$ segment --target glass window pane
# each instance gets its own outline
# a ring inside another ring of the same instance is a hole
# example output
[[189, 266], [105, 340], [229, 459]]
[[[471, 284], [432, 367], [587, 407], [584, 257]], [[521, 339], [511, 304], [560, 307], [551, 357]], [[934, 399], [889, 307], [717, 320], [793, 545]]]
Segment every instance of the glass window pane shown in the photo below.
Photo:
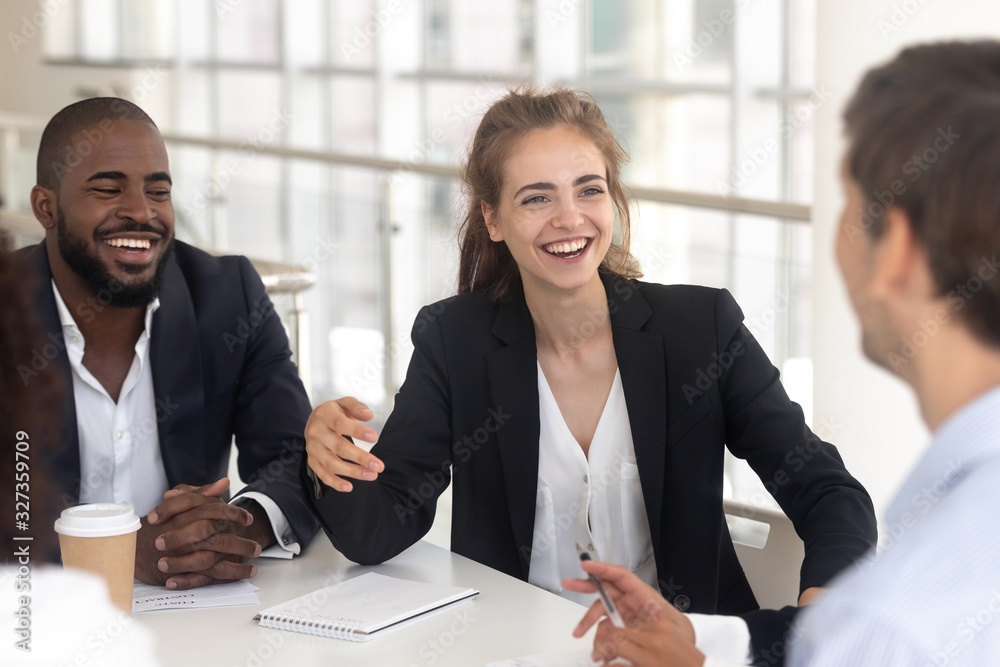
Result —
[[490, 105], [506, 93], [507, 85], [486, 78], [476, 82], [428, 82], [426, 89], [427, 108], [425, 137], [428, 141], [421, 153], [427, 162], [442, 164], [458, 164], [479, 123], [483, 114]]
[[452, 0], [449, 5], [448, 21], [452, 29], [448, 32], [450, 69], [478, 72], [529, 73], [522, 67], [521, 50], [521, 0], [494, 0], [490, 2], [470, 2], [459, 0]]
[[178, 4], [178, 12], [179, 28], [177, 32], [178, 51], [177, 56], [180, 60], [205, 61], [209, 59], [209, 19], [212, 14], [221, 15], [221, 11], [217, 6], [207, 3], [202, 0], [176, 0]]
[[[78, 0], [68, 0], [59, 6], [58, 11], [52, 12], [47, 22], [42, 29], [43, 51], [46, 58], [57, 59], [73, 59], [79, 56], [81, 49], [77, 42], [78, 33], [77, 28], [77, 13], [79, 9]], [[22, 23], [19, 32], [23, 37], [25, 28]], [[32, 22], [33, 16], [28, 19], [30, 26], [39, 21]]]
[[[380, 307], [385, 297], [382, 291], [379, 215], [380, 180], [376, 173], [364, 169], [339, 168], [334, 171], [332, 182], [332, 236], [336, 243], [333, 260], [324, 265], [320, 284], [310, 292], [310, 312], [321, 312], [322, 323], [314, 337], [317, 346], [324, 344], [327, 366], [319, 372], [326, 382], [317, 386], [315, 398], [354, 395], [371, 402], [369, 406], [378, 413], [388, 406], [384, 388], [385, 350]], [[322, 291], [326, 298], [317, 301]]]
[[325, 140], [324, 129], [326, 122], [324, 116], [327, 112], [324, 102], [324, 80], [315, 75], [302, 75], [298, 76], [289, 76], [286, 83], [290, 91], [290, 110], [291, 122], [285, 134], [288, 144], [307, 149], [314, 150], [327, 147], [329, 143]]
[[376, 100], [376, 90], [374, 80], [363, 77], [341, 76], [331, 78], [331, 107], [332, 141], [333, 151], [371, 155], [376, 152], [378, 136]]
[[766, 218], [639, 201], [632, 214], [632, 247], [643, 268], [645, 280], [667, 284], [696, 284], [730, 289], [743, 311], [746, 324], [776, 365], [781, 366], [790, 356], [808, 356], [809, 344], [811, 238], [811, 228], [805, 224]]
[[79, 19], [81, 23], [81, 30], [82, 42], [79, 56], [86, 60], [111, 60], [120, 56], [118, 2], [114, 0], [80, 0]]
[[331, 58], [334, 65], [342, 67], [372, 67], [375, 62], [374, 38], [378, 34], [377, 25], [374, 21], [375, 5], [374, 0], [353, 0], [349, 2], [341, 1], [331, 3], [332, 11], [330, 16], [331, 26], [329, 37], [331, 44]]
[[298, 67], [319, 66], [326, 62], [326, 54], [324, 50], [325, 27], [327, 23], [323, 20], [327, 15], [331, 3], [318, 0], [296, 0], [292, 2], [285, 2], [284, 24], [285, 28], [284, 40], [286, 61], [289, 65]]
[[279, 60], [278, 37], [278, 11], [277, 0], [242, 0], [239, 4], [225, 5], [218, 5], [217, 29], [218, 41], [218, 59], [225, 62], [271, 63]]
[[659, 2], [604, 0], [592, 0], [589, 7], [590, 41], [587, 61], [589, 73], [595, 75], [623, 75], [635, 79], [726, 84], [732, 78], [731, 59], [735, 30], [733, 0], [663, 0]]
[[174, 24], [176, 11], [175, 0], [130, 0], [121, 4], [122, 28], [122, 57], [129, 59], [168, 59], [173, 55]]
[[185, 72], [183, 76], [175, 77], [173, 82], [176, 93], [174, 117], [175, 121], [174, 130], [179, 133], [200, 136], [207, 136], [211, 134], [213, 127], [213, 120], [210, 116], [212, 105], [213, 90], [209, 73], [204, 70], [193, 70]]
[[[30, 197], [31, 191], [36, 182], [36, 170], [38, 150], [42, 132], [22, 131], [16, 134], [3, 137], [0, 168], [10, 167], [10, 171], [0, 171], [0, 182], [3, 186], [2, 201], [4, 207], [31, 215], [32, 211]], [[44, 230], [39, 226], [38, 231], [44, 235]]]
[[720, 186], [726, 179], [729, 166], [729, 125], [731, 104], [726, 97], [707, 95], [666, 96], [650, 93], [630, 95], [615, 95], [598, 92], [595, 96], [609, 123], [619, 134], [631, 156], [624, 178], [627, 185], [669, 189], [692, 190], [719, 195]]
[[211, 249], [215, 247], [212, 225], [212, 211], [213, 197], [221, 194], [213, 188], [211, 150], [206, 148], [168, 144], [171, 174], [174, 182], [172, 197], [175, 213], [175, 226], [177, 238], [203, 249]]
[[282, 142], [281, 133], [292, 120], [281, 107], [281, 77], [279, 73], [263, 72], [225, 71], [218, 74], [218, 129], [221, 136], [228, 138], [235, 138], [247, 141], [251, 148], [260, 145], [276, 145]]
[[[270, 156], [227, 152], [220, 153], [221, 167], [213, 176], [218, 185], [224, 205], [226, 240], [225, 249], [261, 259], [279, 261], [285, 260], [285, 240], [283, 232], [282, 187], [281, 160]], [[239, 165], [238, 172], [230, 167], [235, 164]]]

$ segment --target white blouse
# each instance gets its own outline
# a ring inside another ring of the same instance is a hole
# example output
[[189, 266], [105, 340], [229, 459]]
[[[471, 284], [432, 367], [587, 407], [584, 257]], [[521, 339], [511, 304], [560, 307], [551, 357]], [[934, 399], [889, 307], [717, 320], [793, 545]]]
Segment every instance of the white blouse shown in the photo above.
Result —
[[595, 596], [563, 591], [561, 579], [584, 577], [575, 545], [576, 541], [589, 550], [594, 559], [626, 566], [646, 583], [657, 588], [657, 578], [650, 532], [644, 504], [621, 377], [618, 371], [589, 449], [589, 460], [567, 425], [542, 370], [538, 364], [539, 415], [540, 425], [538, 480], [533, 539], [528, 579], [530, 583], [582, 604], [591, 604]]

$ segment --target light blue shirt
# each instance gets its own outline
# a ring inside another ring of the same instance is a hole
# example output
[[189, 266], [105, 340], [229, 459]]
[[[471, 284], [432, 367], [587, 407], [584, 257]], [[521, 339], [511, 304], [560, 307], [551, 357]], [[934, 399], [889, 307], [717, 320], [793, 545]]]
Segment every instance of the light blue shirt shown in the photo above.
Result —
[[977, 667], [1000, 664], [1000, 386], [957, 411], [936, 431], [932, 443], [888, 509], [879, 549], [841, 574], [821, 600], [802, 613], [794, 627], [789, 665], [817, 667], [877, 665], [881, 667]]

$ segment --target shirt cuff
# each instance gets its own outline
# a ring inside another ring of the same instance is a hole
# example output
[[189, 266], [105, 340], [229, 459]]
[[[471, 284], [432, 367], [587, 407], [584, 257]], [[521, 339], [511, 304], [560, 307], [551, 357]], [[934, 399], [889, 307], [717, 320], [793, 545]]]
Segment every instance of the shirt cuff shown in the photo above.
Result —
[[231, 502], [235, 503], [241, 499], [250, 499], [258, 503], [266, 513], [277, 544], [262, 551], [261, 557], [266, 557], [290, 559], [301, 552], [301, 546], [297, 541], [288, 521], [284, 514], [271, 498], [260, 492], [249, 491], [236, 497]]
[[751, 640], [748, 626], [744, 620], [736, 616], [710, 615], [691, 613], [686, 615], [694, 628], [696, 648], [707, 657], [703, 667], [727, 667], [731, 665], [749, 665], [751, 661]]

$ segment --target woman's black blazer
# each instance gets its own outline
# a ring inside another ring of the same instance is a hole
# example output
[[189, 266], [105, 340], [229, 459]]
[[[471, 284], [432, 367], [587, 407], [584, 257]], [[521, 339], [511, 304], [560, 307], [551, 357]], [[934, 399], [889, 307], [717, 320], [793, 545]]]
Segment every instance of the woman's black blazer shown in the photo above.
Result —
[[[733, 548], [722, 507], [724, 447], [749, 463], [792, 521], [806, 548], [800, 575], [801, 588], [821, 586], [875, 543], [876, 527], [872, 502], [861, 484], [847, 472], [835, 447], [818, 439], [804, 423], [802, 410], [785, 395], [777, 371], [742, 322], [742, 312], [727, 290], [682, 285], [668, 286], [602, 275], [608, 298], [614, 345], [626, 400], [661, 591], [669, 600], [684, 595], [689, 612], [740, 614], [758, 607]], [[385, 470], [375, 482], [354, 481], [354, 491], [344, 494], [327, 489], [304, 470], [303, 482], [315, 487], [314, 507], [333, 545], [350, 559], [366, 565], [386, 561], [422, 538], [433, 522], [437, 497], [453, 478], [452, 551], [526, 581], [531, 555], [538, 469], [539, 409], [534, 328], [521, 291], [499, 305], [476, 293], [457, 296], [422, 308], [412, 330], [414, 349], [407, 375], [373, 453], [385, 462]]]

